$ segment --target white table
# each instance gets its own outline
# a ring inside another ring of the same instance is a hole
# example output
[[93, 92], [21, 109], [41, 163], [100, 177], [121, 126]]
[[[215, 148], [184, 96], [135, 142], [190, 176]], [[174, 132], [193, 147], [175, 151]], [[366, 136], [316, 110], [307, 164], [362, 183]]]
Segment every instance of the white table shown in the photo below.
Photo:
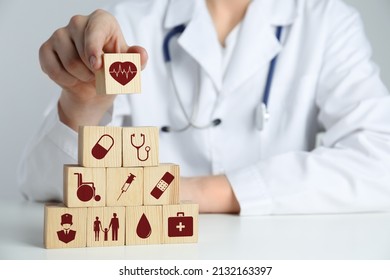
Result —
[[353, 214], [347, 215], [318, 215], [241, 217], [233, 215], [200, 215], [199, 222], [199, 242], [195, 244], [132, 246], [65, 249], [43, 249], [43, 204], [23, 202], [0, 201], [0, 259], [97, 259], [187, 259], [218, 259], [222, 260], [227, 259], [234, 260], [239, 259], [298, 260], [361, 259], [367, 260], [390, 259], [390, 213]]

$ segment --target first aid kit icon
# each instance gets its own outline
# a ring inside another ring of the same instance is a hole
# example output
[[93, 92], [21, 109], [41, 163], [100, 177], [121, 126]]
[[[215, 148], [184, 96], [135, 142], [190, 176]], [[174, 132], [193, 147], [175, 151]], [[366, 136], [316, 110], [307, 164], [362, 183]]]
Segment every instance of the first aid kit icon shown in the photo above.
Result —
[[171, 237], [180, 237], [193, 236], [193, 217], [191, 216], [186, 216], [185, 217], [184, 212], [178, 212], [176, 217], [169, 217], [168, 220], [168, 236]]

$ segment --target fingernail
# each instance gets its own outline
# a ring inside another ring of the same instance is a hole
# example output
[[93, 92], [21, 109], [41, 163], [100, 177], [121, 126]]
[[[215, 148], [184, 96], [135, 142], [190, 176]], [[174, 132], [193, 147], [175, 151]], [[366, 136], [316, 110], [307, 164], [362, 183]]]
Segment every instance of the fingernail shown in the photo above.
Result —
[[89, 60], [90, 65], [92, 69], [95, 69], [96, 59], [96, 57], [95, 56], [91, 56]]

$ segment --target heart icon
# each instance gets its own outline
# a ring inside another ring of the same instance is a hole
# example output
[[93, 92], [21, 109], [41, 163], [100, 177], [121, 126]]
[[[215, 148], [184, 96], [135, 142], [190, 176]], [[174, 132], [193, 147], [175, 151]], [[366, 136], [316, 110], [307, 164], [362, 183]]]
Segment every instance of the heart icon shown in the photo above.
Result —
[[136, 65], [131, 62], [116, 62], [112, 63], [109, 69], [109, 72], [112, 77], [119, 83], [123, 85], [123, 86], [130, 82], [136, 75], [137, 73], [137, 69]]

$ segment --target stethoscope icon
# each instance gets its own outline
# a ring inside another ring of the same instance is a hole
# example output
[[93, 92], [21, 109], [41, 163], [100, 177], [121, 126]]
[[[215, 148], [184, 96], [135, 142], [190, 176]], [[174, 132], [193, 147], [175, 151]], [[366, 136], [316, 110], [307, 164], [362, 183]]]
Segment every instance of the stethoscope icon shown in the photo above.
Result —
[[142, 161], [146, 161], [149, 158], [150, 146], [146, 146], [145, 149], [146, 153], [146, 157], [143, 158], [143, 160], [140, 156], [140, 150], [145, 144], [145, 135], [141, 133], [142, 143], [143, 144], [139, 145], [134, 144], [134, 142], [133, 138], [135, 138], [135, 134], [132, 134], [131, 137], [131, 145], [135, 148], [137, 149], [137, 156], [138, 160]]

